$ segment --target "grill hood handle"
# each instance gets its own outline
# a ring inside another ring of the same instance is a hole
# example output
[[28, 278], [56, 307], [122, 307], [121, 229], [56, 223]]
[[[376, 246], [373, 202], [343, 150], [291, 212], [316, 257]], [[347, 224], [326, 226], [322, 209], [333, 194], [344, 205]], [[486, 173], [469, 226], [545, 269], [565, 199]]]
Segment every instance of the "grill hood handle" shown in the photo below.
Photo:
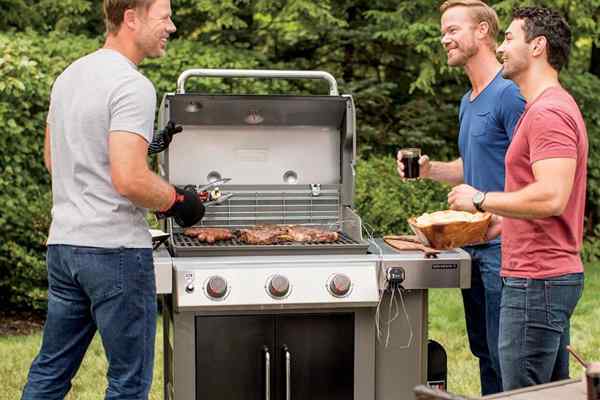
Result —
[[204, 77], [227, 78], [273, 78], [296, 79], [320, 79], [329, 82], [329, 94], [332, 96], [338, 96], [339, 94], [336, 80], [330, 73], [323, 71], [310, 71], [288, 70], [262, 70], [240, 69], [190, 69], [185, 71], [178, 77], [177, 84], [177, 94], [185, 94], [185, 84], [188, 78], [193, 76]]

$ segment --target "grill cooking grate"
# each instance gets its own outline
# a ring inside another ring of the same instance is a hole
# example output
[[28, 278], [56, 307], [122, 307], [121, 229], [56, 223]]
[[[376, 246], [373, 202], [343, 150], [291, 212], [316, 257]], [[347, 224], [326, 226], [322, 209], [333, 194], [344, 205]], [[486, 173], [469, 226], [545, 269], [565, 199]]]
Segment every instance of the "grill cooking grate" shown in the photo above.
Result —
[[174, 233], [173, 240], [175, 245], [183, 247], [194, 247], [198, 246], [203, 247], [216, 247], [239, 246], [257, 246], [261, 247], [268, 246], [313, 246], [317, 245], [321, 246], [326, 245], [332, 245], [359, 244], [359, 243], [342, 233], [338, 233], [340, 238], [334, 242], [283, 242], [274, 244], [258, 245], [249, 245], [234, 237], [233, 239], [223, 241], [223, 240], [210, 244], [191, 237], [187, 236], [182, 233]]
[[237, 238], [224, 241], [218, 241], [211, 244], [200, 241], [196, 238], [189, 237], [180, 232], [175, 232], [172, 236], [172, 246], [176, 256], [193, 256], [222, 255], [285, 254], [362, 254], [366, 253], [368, 247], [367, 243], [355, 241], [345, 234], [340, 231], [338, 241], [325, 243], [321, 242], [283, 242], [275, 244], [255, 245], [245, 244]]

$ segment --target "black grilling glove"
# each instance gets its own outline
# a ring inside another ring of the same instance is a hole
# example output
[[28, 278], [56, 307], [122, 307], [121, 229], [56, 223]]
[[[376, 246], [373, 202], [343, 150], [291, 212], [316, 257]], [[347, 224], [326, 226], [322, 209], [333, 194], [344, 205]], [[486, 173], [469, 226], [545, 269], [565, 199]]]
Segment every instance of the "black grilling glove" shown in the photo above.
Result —
[[175, 201], [169, 209], [161, 213], [156, 214], [160, 217], [173, 217], [173, 218], [177, 224], [183, 227], [188, 227], [196, 224], [202, 219], [205, 213], [205, 208], [202, 201], [195, 191], [191, 190], [186, 190], [175, 187], [176, 194]]
[[153, 139], [149, 146], [148, 150], [148, 154], [150, 155], [161, 152], [167, 149], [172, 140], [173, 136], [183, 130], [182, 126], [178, 125], [175, 125], [175, 122], [169, 121], [164, 128], [154, 135]]

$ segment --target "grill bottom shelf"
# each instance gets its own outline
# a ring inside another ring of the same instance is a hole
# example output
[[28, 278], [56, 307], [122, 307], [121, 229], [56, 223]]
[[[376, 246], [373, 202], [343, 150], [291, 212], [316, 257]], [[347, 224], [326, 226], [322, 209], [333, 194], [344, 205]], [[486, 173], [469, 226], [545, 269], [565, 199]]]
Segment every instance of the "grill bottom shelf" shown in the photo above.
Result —
[[340, 232], [338, 241], [325, 243], [309, 242], [283, 242], [275, 244], [257, 245], [248, 245], [235, 238], [223, 241], [218, 241], [212, 244], [202, 242], [195, 238], [189, 237], [180, 232], [171, 234], [170, 245], [175, 257], [226, 256], [277, 255], [308, 255], [321, 254], [325, 255], [354, 254], [366, 254], [368, 249], [368, 243], [355, 241], [345, 234]]

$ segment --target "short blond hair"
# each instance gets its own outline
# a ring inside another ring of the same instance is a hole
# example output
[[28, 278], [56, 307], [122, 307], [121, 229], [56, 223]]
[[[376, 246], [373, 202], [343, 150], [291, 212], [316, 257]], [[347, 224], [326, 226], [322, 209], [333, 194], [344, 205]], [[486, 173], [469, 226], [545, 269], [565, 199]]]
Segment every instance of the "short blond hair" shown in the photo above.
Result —
[[123, 21], [125, 11], [129, 9], [137, 9], [141, 8], [147, 11], [154, 2], [156, 0], [103, 0], [103, 8], [105, 19], [106, 32], [114, 34], [117, 33]]
[[440, 11], [443, 15], [448, 9], [459, 6], [466, 7], [469, 11], [472, 18], [476, 23], [486, 22], [489, 27], [488, 35], [493, 49], [495, 49], [497, 42], [497, 38], [499, 31], [499, 20], [495, 10], [484, 2], [480, 0], [446, 0], [440, 7]]

